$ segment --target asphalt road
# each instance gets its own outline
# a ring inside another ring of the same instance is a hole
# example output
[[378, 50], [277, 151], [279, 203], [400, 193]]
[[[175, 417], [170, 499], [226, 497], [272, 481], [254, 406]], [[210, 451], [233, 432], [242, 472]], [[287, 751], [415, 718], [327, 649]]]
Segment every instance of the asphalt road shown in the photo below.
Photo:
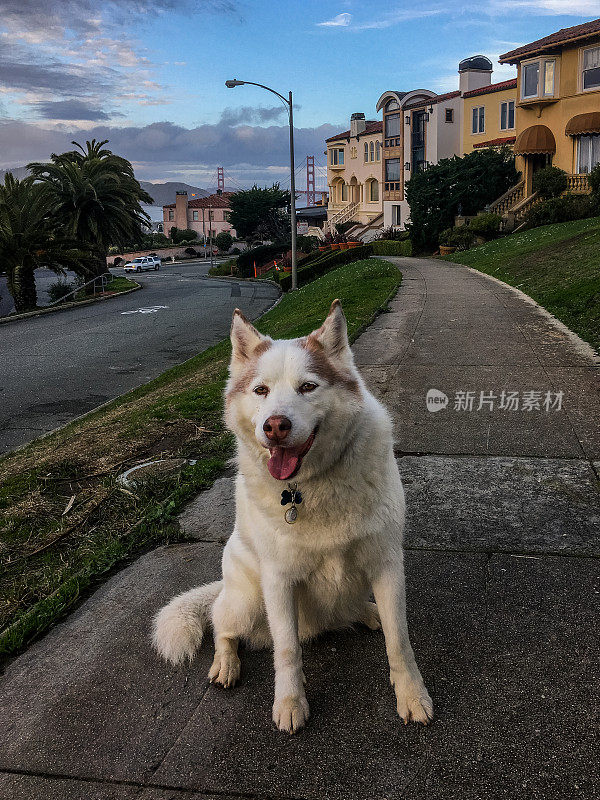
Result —
[[[238, 306], [251, 320], [263, 313], [277, 298], [277, 289], [269, 284], [217, 280], [206, 277], [208, 266], [201, 263], [165, 265], [159, 272], [144, 272], [135, 279], [145, 287], [140, 291], [93, 305], [6, 324], [0, 326], [0, 452], [7, 452], [144, 383], [222, 339], [228, 334], [232, 312]], [[122, 270], [113, 270], [115, 275], [124, 274]]]

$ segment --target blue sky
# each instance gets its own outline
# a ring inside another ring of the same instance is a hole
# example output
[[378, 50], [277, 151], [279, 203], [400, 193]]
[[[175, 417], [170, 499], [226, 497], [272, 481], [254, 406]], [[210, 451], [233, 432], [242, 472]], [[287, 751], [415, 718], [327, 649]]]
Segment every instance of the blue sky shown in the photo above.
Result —
[[[237, 186], [286, 180], [287, 137], [284, 111], [277, 98], [255, 87], [224, 88], [224, 80], [234, 77], [266, 83], [285, 93], [292, 88], [296, 104], [297, 164], [310, 152], [322, 163], [325, 137], [346, 126], [351, 112], [362, 111], [374, 119], [376, 99], [385, 89], [429, 88], [439, 92], [456, 89], [458, 60], [482, 52], [495, 61], [500, 53], [565, 27], [600, 16], [600, 0], [482, 0], [477, 3], [429, 0], [421, 3], [345, 0], [281, 0], [277, 2], [222, 0], [2, 0], [3, 20], [0, 24], [0, 168], [20, 165], [67, 147], [71, 138], [108, 137], [114, 150], [133, 160], [139, 178], [154, 180], [182, 180], [212, 186], [218, 164]], [[494, 81], [511, 77], [513, 69], [496, 65]]]

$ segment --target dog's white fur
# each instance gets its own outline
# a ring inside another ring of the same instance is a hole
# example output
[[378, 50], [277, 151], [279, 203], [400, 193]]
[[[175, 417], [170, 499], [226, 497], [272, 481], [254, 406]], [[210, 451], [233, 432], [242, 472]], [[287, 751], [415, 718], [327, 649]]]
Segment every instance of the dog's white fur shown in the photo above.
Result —
[[[392, 426], [388, 413], [366, 389], [354, 365], [341, 306], [336, 300], [323, 326], [306, 339], [274, 341], [261, 335], [237, 310], [234, 316], [231, 334], [233, 349], [226, 399], [226, 422], [237, 438], [236, 523], [223, 554], [223, 579], [176, 596], [155, 618], [153, 640], [160, 655], [176, 664], [193, 657], [209, 621], [213, 624], [216, 654], [208, 677], [226, 688], [234, 685], [240, 676], [239, 639], [255, 647], [273, 646], [275, 671], [274, 721], [279, 729], [294, 733], [304, 725], [310, 713], [305, 695], [300, 642], [320, 633], [361, 622], [375, 629], [382, 624], [399, 716], [426, 724], [433, 716], [432, 703], [416, 664], [407, 631], [402, 541], [405, 512], [404, 493], [393, 451]], [[288, 484], [271, 476], [267, 468], [269, 453], [262, 423], [274, 414], [287, 416], [293, 424], [288, 444], [300, 445], [318, 425], [316, 437], [295, 478], [303, 497], [296, 524], [286, 524], [280, 494]], [[319, 387], [303, 395], [298, 388], [308, 381]], [[253, 392], [258, 385], [268, 388], [267, 396]], [[377, 604], [368, 601], [372, 590]]]

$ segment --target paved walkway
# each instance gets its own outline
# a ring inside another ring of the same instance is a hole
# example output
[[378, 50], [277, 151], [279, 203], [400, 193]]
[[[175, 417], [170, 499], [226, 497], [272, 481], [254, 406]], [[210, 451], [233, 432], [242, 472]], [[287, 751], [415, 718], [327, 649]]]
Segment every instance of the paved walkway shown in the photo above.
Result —
[[[598, 661], [600, 412], [598, 363], [589, 350], [516, 292], [463, 267], [429, 260], [395, 259], [405, 274], [399, 296], [353, 347], [361, 370], [395, 415], [399, 463], [408, 500], [407, 563], [409, 618], [416, 655], [436, 706], [436, 720], [428, 729], [398, 724], [380, 634], [361, 630], [325, 636], [304, 649], [311, 719], [307, 729], [292, 739], [270, 728], [272, 673], [269, 653], [244, 653], [242, 684], [228, 694], [205, 682], [212, 650], [208, 644], [190, 668], [173, 669], [159, 662], [149, 649], [147, 632], [154, 610], [175, 592], [215, 577], [231, 521], [231, 477], [224, 477], [184, 513], [182, 523], [196, 542], [155, 550], [110, 580], [64, 622], [8, 667], [0, 689], [0, 797], [13, 799], [152, 800], [235, 798], [381, 800], [455, 798], [598, 798], [597, 739], [600, 687]], [[427, 411], [425, 398], [431, 388], [449, 397], [445, 410]], [[531, 410], [498, 409], [503, 390]], [[457, 393], [473, 392], [473, 410], [454, 410]], [[543, 410], [548, 391], [553, 404], [562, 390], [561, 409]]]

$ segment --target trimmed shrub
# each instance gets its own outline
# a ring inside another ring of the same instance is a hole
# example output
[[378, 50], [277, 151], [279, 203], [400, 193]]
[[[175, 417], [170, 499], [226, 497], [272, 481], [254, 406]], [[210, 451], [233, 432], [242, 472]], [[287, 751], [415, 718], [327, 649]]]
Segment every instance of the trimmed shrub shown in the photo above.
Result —
[[409, 239], [407, 238], [404, 240], [375, 240], [370, 243], [372, 247], [374, 255], [391, 256], [412, 256], [412, 245]]
[[123, 263], [124, 259], [121, 257], [116, 257], [113, 262], [112, 266], [114, 267], [118, 267], [119, 265]]
[[233, 242], [233, 238], [231, 234], [227, 231], [222, 231], [217, 235], [215, 239], [215, 243], [219, 251], [226, 253], [229, 251], [232, 246]]
[[598, 163], [590, 172], [588, 175], [588, 182], [590, 186], [593, 195], [600, 203], [600, 163]]
[[191, 257], [197, 256], [198, 254], [196, 250], [195, 249], [191, 247], [187, 247], [184, 251], [185, 253]]
[[564, 170], [554, 166], [548, 166], [535, 172], [533, 179], [533, 190], [538, 193], [540, 197], [546, 199], [558, 197], [566, 190], [568, 185], [567, 174]]
[[454, 247], [458, 250], [466, 250], [470, 248], [473, 243], [476, 234], [472, 231], [470, 226], [462, 226], [444, 229], [439, 237], [439, 245]]
[[476, 236], [481, 236], [487, 240], [495, 238], [498, 236], [502, 219], [499, 215], [489, 213], [479, 215], [470, 221], [469, 228]]
[[73, 283], [62, 280], [58, 280], [48, 286], [47, 292], [51, 302], [56, 302], [75, 290], [78, 287]]
[[289, 243], [279, 244], [261, 245], [245, 251], [238, 256], [237, 265], [241, 275], [244, 277], [253, 277], [254, 273], [254, 262], [258, 268], [263, 266], [274, 259], [283, 255], [290, 247]]
[[392, 241], [404, 241], [410, 238], [410, 234], [408, 230], [401, 230], [392, 226], [391, 226], [386, 229], [382, 229], [380, 236], [379, 235], [378, 240]]
[[[338, 251], [332, 251], [319, 255], [323, 256], [314, 260], [309, 264], [298, 269], [298, 286], [303, 285], [319, 277], [334, 268], [355, 261], [365, 259], [372, 255], [372, 246], [369, 244], [364, 246]], [[292, 278], [290, 273], [280, 275], [279, 280], [282, 290], [288, 292], [291, 288]]]
[[533, 228], [545, 225], [581, 219], [595, 216], [599, 213], [598, 202], [595, 197], [587, 195], [568, 194], [560, 197], [554, 197], [536, 204], [530, 211], [526, 218], [527, 227]]

